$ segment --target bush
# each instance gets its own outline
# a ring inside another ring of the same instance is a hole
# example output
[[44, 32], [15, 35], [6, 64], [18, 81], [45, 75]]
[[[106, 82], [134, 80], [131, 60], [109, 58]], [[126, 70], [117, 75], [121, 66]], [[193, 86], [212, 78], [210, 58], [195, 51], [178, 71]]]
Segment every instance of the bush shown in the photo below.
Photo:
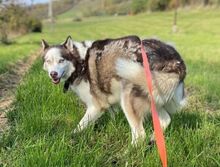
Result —
[[149, 10], [154, 11], [163, 11], [167, 9], [169, 8], [167, 7], [169, 7], [171, 3], [175, 3], [175, 0], [148, 0], [147, 6]]
[[137, 13], [145, 11], [147, 8], [147, 2], [149, 1], [145, 0], [133, 0], [131, 5], [132, 9], [132, 13], [134, 14], [138, 14]]
[[17, 4], [12, 4], [14, 3], [0, 6], [0, 41], [4, 42], [2, 43], [7, 43], [8, 39], [8, 37], [11, 33], [15, 34], [16, 33], [17, 35], [24, 34], [30, 32], [42, 32], [42, 24], [40, 20], [38, 18], [31, 16], [29, 12], [27, 7], [21, 6]]
[[82, 18], [80, 17], [77, 17], [73, 18], [73, 21], [76, 22], [81, 22], [82, 20]]
[[42, 23], [39, 19], [32, 17], [31, 19], [30, 17], [29, 30], [32, 32], [42, 32], [42, 26], [43, 28]]
[[132, 13], [135, 14], [145, 11], [148, 9], [149, 10], [154, 11], [156, 10], [163, 11], [167, 9], [169, 4], [172, 1], [170, 0], [133, 0], [131, 5], [132, 9]]

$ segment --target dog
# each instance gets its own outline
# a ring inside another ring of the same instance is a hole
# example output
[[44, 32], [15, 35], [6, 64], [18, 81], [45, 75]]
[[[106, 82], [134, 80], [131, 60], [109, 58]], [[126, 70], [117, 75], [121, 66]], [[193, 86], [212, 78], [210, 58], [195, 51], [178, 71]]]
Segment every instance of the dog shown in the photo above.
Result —
[[[132, 137], [132, 144], [136, 145], [138, 142], [145, 140], [146, 135], [143, 125], [146, 116], [150, 111], [150, 99], [147, 87], [141, 52], [141, 39], [137, 36], [128, 36], [116, 39], [109, 39], [93, 41], [76, 42], [69, 36], [64, 42], [58, 45], [54, 45], [50, 46], [45, 40], [42, 40], [43, 60], [43, 68], [48, 72], [49, 76], [54, 84], [58, 84], [62, 79], [64, 82], [64, 92], [70, 89], [74, 91], [85, 104], [87, 108], [85, 114], [74, 131], [77, 132], [86, 128], [90, 123], [94, 123], [104, 112], [108, 108], [114, 104], [119, 103], [127, 119], [131, 129]], [[184, 62], [178, 52], [171, 46], [165, 43], [155, 39], [143, 39], [142, 43], [148, 56], [150, 67], [152, 73], [153, 95], [161, 126], [165, 130], [171, 122], [170, 115], [176, 113], [183, 104], [185, 100], [184, 87], [184, 81], [186, 74], [186, 67]], [[150, 140], [154, 141], [153, 134]]]

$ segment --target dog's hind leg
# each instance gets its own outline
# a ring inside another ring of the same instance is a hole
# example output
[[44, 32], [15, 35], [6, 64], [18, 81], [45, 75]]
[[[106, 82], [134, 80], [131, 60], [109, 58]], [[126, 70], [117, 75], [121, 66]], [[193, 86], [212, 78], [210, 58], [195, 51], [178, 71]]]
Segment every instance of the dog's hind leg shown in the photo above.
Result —
[[126, 117], [131, 128], [132, 136], [132, 143], [133, 145], [137, 145], [139, 142], [144, 141], [146, 136], [145, 131], [143, 125], [143, 120], [144, 120], [141, 114], [137, 113], [139, 112], [134, 104], [135, 103], [135, 99], [132, 95], [132, 87], [130, 86], [124, 86], [126, 87], [122, 88], [123, 90], [121, 94], [121, 106]]
[[85, 114], [77, 126], [78, 127], [74, 130], [74, 134], [76, 132], [79, 132], [86, 128], [89, 124], [93, 123], [103, 114], [102, 110], [101, 112], [99, 108], [98, 110], [95, 106], [90, 106], [92, 107], [88, 107], [88, 109], [87, 109]]

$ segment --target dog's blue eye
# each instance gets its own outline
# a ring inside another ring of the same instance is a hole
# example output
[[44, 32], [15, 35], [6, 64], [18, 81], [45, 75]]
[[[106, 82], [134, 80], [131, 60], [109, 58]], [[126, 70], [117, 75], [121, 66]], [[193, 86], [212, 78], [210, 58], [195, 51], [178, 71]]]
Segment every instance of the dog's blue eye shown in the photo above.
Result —
[[51, 61], [49, 60], [45, 60], [47, 61], [45, 62], [49, 64]]
[[64, 59], [62, 59], [58, 61], [60, 62], [58, 63], [63, 63], [64, 61]]

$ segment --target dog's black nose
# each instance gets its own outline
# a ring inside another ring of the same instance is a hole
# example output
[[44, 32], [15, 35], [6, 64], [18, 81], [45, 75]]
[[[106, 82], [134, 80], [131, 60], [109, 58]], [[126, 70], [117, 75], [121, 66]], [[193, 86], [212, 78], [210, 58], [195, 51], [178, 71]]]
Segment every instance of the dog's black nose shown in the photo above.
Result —
[[51, 77], [53, 78], [57, 78], [58, 73], [56, 71], [52, 71], [50, 74]]

